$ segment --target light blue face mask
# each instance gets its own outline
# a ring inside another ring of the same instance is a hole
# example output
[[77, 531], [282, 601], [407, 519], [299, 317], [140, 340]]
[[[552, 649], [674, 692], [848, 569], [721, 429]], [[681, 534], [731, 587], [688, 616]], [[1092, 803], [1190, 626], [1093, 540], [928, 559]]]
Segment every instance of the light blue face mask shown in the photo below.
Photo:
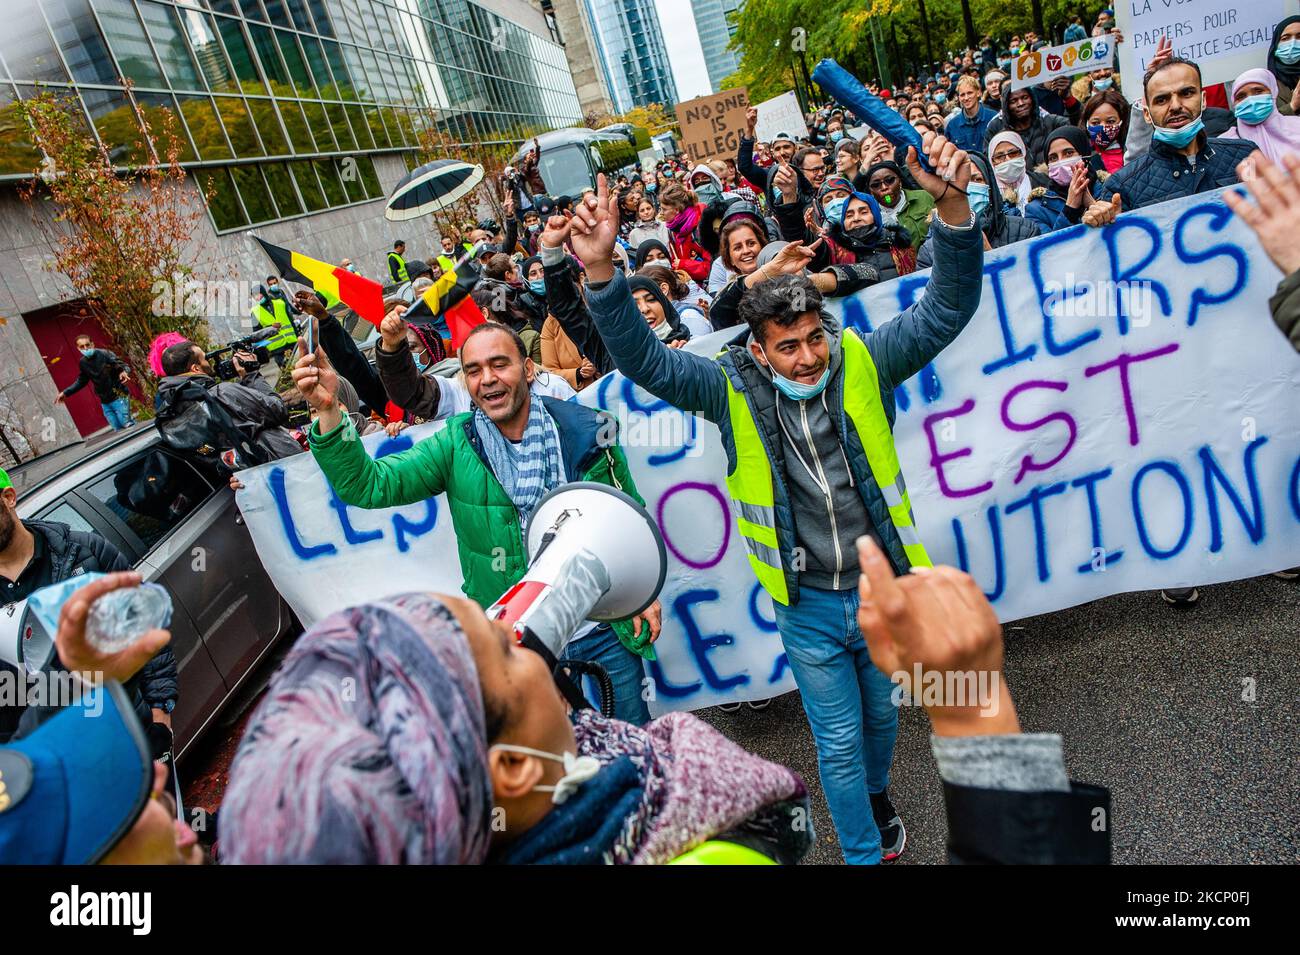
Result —
[[411, 353], [418, 372], [423, 373], [430, 366], [427, 362], [423, 360], [419, 354]]
[[1276, 58], [1281, 62], [1288, 65], [1292, 65], [1300, 61], [1300, 39], [1291, 39], [1280, 42], [1275, 51]]
[[88, 348], [80, 349], [81, 354], [86, 357], [90, 357], [97, 349], [93, 348]]
[[843, 132], [839, 130], [835, 130], [830, 133], [830, 137], [831, 141], [836, 142], [840, 142], [843, 138]]
[[545, 296], [545, 281], [543, 277], [542, 279], [530, 279], [527, 284], [532, 292], [539, 296]]
[[1103, 91], [1109, 89], [1113, 84], [1113, 79], [1109, 77], [1100, 79], [1094, 81], [1093, 86], [1094, 89]]
[[834, 223], [838, 223], [842, 222], [843, 212], [848, 200], [846, 196], [833, 199], [825, 204], [823, 208], [824, 215], [827, 221]]
[[710, 182], [693, 187], [697, 200], [705, 205], [710, 205], [721, 198], [721, 192], [718, 187]]
[[967, 186], [968, 203], [972, 211], [978, 219], [989, 205], [990, 198], [989, 185], [981, 183], [971, 182]]
[[1244, 98], [1234, 106], [1234, 115], [1241, 121], [1250, 125], [1257, 125], [1265, 121], [1272, 113], [1274, 109], [1274, 102], [1271, 94], [1265, 93]]
[[[806, 400], [817, 396], [824, 390], [829, 380], [830, 370], [829, 363], [818, 381], [812, 384], [805, 384], [782, 376], [772, 367], [769, 358], [768, 363], [768, 369], [772, 376], [774, 386], [789, 399], [796, 400]], [[763, 354], [767, 357], [764, 349]]]
[[1183, 148], [1193, 141], [1203, 127], [1202, 117], [1198, 116], [1188, 124], [1178, 129], [1172, 129], [1153, 125], [1153, 140], [1177, 148]]

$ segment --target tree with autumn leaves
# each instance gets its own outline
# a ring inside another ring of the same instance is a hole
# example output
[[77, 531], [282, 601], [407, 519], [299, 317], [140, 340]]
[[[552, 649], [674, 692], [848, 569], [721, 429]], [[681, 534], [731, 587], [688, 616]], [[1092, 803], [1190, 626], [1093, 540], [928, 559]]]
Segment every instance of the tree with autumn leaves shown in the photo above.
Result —
[[1005, 42], [1011, 36], [1035, 28], [1044, 38], [1055, 24], [1063, 28], [1071, 14], [1079, 12], [1088, 22], [1102, 6], [1064, 0], [1033, 0], [1028, 4], [1008, 4], [1000, 0], [746, 0], [730, 47], [741, 54], [740, 68], [723, 82], [723, 88], [748, 87], [750, 101], [758, 102], [794, 88], [799, 58], [805, 58], [810, 70], [821, 58], [830, 57], [863, 80], [889, 73], [896, 82], [923, 63], [933, 63], [989, 34]]
[[[148, 115], [132, 103], [130, 115], [117, 118], [124, 123], [133, 123], [147, 150], [126, 173], [115, 168], [109, 153], [115, 143], [96, 141], [76, 104], [47, 91], [19, 103], [19, 115], [31, 131], [32, 142], [45, 159], [18, 191], [32, 208], [34, 222], [49, 246], [47, 268], [64, 274], [134, 370], [145, 371], [151, 342], [162, 332], [174, 331], [201, 343], [207, 342], [207, 328], [201, 314], [176, 314], [167, 305], [183, 297], [159, 292], [159, 288], [187, 282], [194, 271], [187, 258], [193, 232], [205, 213], [201, 197], [181, 167], [180, 147], [171, 115], [163, 111], [160, 128], [154, 130]], [[156, 386], [149, 374], [135, 376], [150, 399]]]

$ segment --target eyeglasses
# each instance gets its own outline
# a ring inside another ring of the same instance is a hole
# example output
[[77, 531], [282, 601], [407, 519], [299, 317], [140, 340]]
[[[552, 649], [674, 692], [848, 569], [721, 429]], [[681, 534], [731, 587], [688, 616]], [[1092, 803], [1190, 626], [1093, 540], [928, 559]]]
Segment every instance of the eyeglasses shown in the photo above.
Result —
[[814, 167], [802, 166], [802, 168], [805, 173], [812, 175], [824, 174], [826, 170], [826, 166], [824, 164]]
[[899, 177], [891, 175], [875, 178], [871, 182], [871, 187], [878, 187], [888, 189], [900, 182]]

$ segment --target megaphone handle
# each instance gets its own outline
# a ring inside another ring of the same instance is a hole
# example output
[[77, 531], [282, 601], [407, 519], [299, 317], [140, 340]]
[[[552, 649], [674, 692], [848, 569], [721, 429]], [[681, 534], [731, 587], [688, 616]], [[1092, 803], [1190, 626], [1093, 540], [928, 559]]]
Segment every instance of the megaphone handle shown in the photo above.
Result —
[[[567, 670], [574, 670], [579, 674], [577, 678], [580, 684], [581, 675], [590, 676], [597, 684], [600, 691], [600, 701], [599, 712], [606, 717], [611, 719], [614, 715], [614, 690], [612, 680], [609, 676], [608, 671], [600, 664], [594, 661], [564, 660], [559, 663], [558, 667], [560, 671]], [[565, 678], [570, 680], [574, 679], [566, 674]]]
[[586, 698], [578, 685], [573, 682], [563, 670], [559, 662], [548, 646], [539, 639], [529, 628], [525, 627], [518, 637], [518, 644], [539, 654], [551, 672], [557, 687], [573, 709], [578, 710], [593, 708]]

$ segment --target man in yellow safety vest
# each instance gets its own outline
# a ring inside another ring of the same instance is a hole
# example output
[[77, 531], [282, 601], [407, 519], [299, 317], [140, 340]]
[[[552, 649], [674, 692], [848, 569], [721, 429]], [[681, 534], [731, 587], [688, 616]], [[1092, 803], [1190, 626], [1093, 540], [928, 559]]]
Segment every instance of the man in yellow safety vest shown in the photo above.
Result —
[[[916, 527], [893, 439], [894, 389], [926, 365], [961, 332], [978, 306], [982, 282], [982, 236], [965, 196], [971, 170], [967, 154], [940, 135], [925, 134], [927, 170], [912, 150], [908, 161], [913, 176], [936, 200], [937, 216], [931, 227], [936, 258], [921, 301], [870, 333], [844, 328], [822, 308], [822, 293], [803, 272], [816, 250], [795, 245], [750, 275], [735, 280], [745, 283], [738, 311], [748, 326], [714, 359], [661, 344], [638, 309], [624, 277], [610, 265], [618, 227], [618, 206], [601, 175], [598, 194], [583, 201], [565, 229], [574, 252], [588, 267], [588, 308], [610, 356], [622, 374], [664, 401], [717, 423], [729, 464], [726, 480], [739, 535], [757, 580], [773, 601], [776, 620], [817, 746], [821, 780], [846, 862], [868, 864], [896, 859], [905, 845], [906, 832], [886, 793], [898, 724], [890, 678], [874, 667], [857, 625], [858, 589], [857, 539], [868, 534], [878, 541], [897, 573], [931, 565]], [[543, 240], [542, 260], [555, 254]]]

